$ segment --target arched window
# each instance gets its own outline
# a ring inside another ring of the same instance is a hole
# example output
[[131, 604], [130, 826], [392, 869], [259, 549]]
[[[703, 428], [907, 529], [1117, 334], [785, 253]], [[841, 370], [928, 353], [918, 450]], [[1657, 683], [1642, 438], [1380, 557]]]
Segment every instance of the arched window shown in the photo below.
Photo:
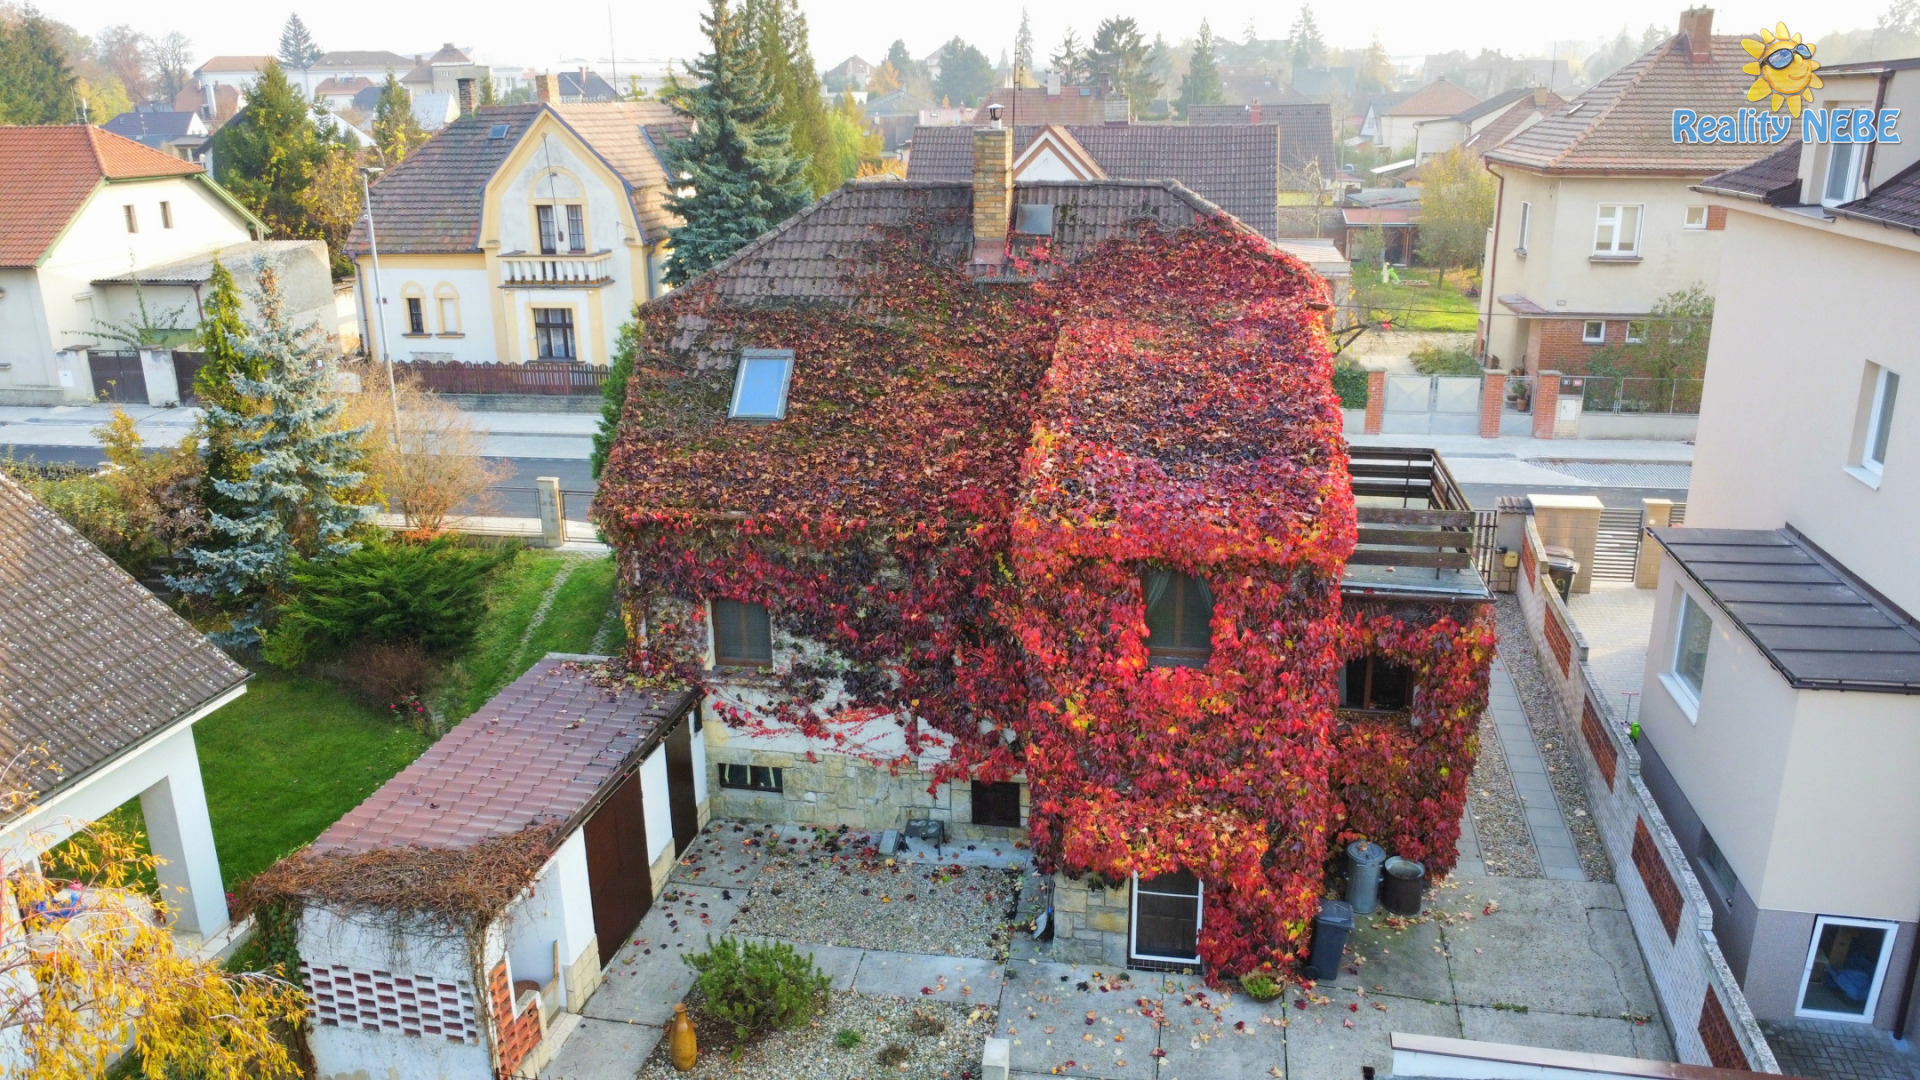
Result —
[[583, 253], [588, 250], [585, 200], [581, 185], [570, 175], [559, 169], [547, 169], [536, 176], [528, 194], [533, 206], [537, 239], [541, 254]]
[[420, 337], [429, 335], [426, 297], [423, 289], [416, 283], [407, 283], [402, 290], [404, 318], [403, 331], [404, 336]]
[[1204, 579], [1161, 568], [1151, 568], [1142, 576], [1150, 663], [1155, 666], [1205, 666], [1211, 654], [1211, 623], [1213, 604], [1211, 591]]
[[435, 293], [439, 332], [442, 336], [459, 335], [463, 334], [458, 293], [451, 284], [444, 282], [436, 286]]

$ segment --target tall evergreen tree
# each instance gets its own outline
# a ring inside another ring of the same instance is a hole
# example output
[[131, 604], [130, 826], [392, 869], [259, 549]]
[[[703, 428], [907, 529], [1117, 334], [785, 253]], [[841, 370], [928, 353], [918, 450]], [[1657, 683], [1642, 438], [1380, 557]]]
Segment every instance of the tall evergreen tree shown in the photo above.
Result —
[[308, 30], [297, 13], [290, 13], [281, 35], [278, 58], [287, 68], [304, 69], [312, 66], [323, 54], [323, 50], [316, 44]]
[[410, 94], [400, 83], [392, 69], [388, 70], [374, 110], [371, 135], [384, 156], [385, 163], [390, 166], [400, 163], [411, 150], [427, 140], [428, 134], [421, 128], [413, 111]]
[[277, 238], [318, 237], [318, 232], [306, 215], [305, 193], [329, 148], [324, 134], [315, 123], [311, 107], [288, 80], [278, 63], [270, 62], [249, 90], [247, 106], [213, 136], [213, 153], [218, 182], [268, 224]]
[[848, 178], [838, 172], [834, 161], [833, 136], [820, 80], [810, 50], [807, 21], [796, 0], [745, 0], [741, 14], [778, 103], [773, 119], [788, 128], [791, 151], [806, 162], [807, 179], [813, 195], [821, 196]]
[[243, 479], [246, 465], [234, 448], [235, 434], [232, 420], [241, 414], [245, 403], [233, 384], [236, 378], [258, 380], [264, 377], [268, 368], [263, 357], [246, 349], [247, 329], [240, 292], [231, 273], [218, 258], [214, 259], [197, 338], [205, 359], [194, 380], [194, 394], [207, 408], [199, 424], [199, 444], [203, 467], [202, 500], [212, 511], [232, 515], [239, 510], [232, 500], [221, 496], [214, 482]]
[[1083, 85], [1089, 82], [1091, 77], [1087, 52], [1073, 28], [1069, 25], [1057, 50], [1050, 58], [1052, 71], [1057, 74], [1062, 85]]
[[943, 46], [939, 53], [940, 69], [934, 88], [935, 95], [955, 106], [974, 106], [992, 90], [996, 79], [992, 63], [983, 52], [956, 36]]
[[1161, 85], [1148, 66], [1149, 50], [1134, 18], [1108, 18], [1099, 24], [1089, 52], [1089, 65], [1096, 80], [1106, 80], [1111, 89], [1125, 94], [1137, 115], [1144, 115], [1150, 102], [1159, 95]]
[[1289, 35], [1289, 42], [1294, 72], [1302, 72], [1321, 62], [1327, 51], [1326, 45], [1309, 4], [1303, 4]]
[[258, 378], [236, 372], [229, 378], [234, 404], [208, 404], [207, 420], [229, 434], [231, 451], [245, 464], [243, 476], [212, 481], [216, 493], [232, 507], [231, 513], [209, 508], [210, 540], [186, 552], [193, 569], [169, 582], [178, 590], [239, 610], [229, 631], [215, 636], [223, 645], [257, 647], [264, 614], [299, 559], [326, 560], [356, 549], [348, 531], [361, 519], [363, 509], [347, 500], [364, 481], [362, 428], [343, 428], [339, 418], [346, 402], [332, 391], [335, 373], [330, 351], [317, 325], [292, 326], [272, 268], [259, 271], [258, 325], [239, 346], [246, 367], [261, 372]]
[[1216, 42], [1208, 22], [1203, 18], [1189, 63], [1188, 73], [1182, 83], [1179, 96], [1175, 104], [1178, 115], [1184, 119], [1191, 105], [1220, 103], [1223, 99], [1222, 84], [1218, 67]]
[[1016, 34], [1013, 57], [1013, 78], [1015, 87], [1035, 86], [1034, 71], [1034, 41], [1028, 12], [1023, 6], [1020, 24]]
[[38, 124], [71, 123], [77, 119], [80, 100], [75, 73], [69, 68], [61, 41], [60, 26], [27, 6], [12, 23], [0, 22], [0, 124]]
[[670, 193], [668, 203], [685, 223], [672, 232], [673, 252], [666, 279], [675, 285], [684, 283], [802, 208], [809, 199], [804, 160], [792, 152], [786, 127], [777, 121], [778, 100], [741, 16], [723, 0], [711, 0], [701, 25], [711, 49], [689, 64], [690, 83], [671, 80], [666, 91], [670, 100], [696, 123], [689, 137], [667, 143], [668, 174], [687, 177], [691, 194]]

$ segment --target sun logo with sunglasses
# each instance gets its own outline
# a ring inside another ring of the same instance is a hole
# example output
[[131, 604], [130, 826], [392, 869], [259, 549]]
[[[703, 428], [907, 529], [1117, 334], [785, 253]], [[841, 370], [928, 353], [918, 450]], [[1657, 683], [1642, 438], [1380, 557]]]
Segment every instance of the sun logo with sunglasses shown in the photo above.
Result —
[[1813, 59], [1814, 46], [1802, 42], [1800, 35], [1791, 33], [1783, 21], [1772, 30], [1761, 29], [1759, 39], [1742, 39], [1742, 46], [1755, 59], [1742, 67], [1745, 73], [1756, 77], [1746, 96], [1749, 101], [1768, 101], [1767, 110], [1777, 112], [1784, 104], [1790, 116], [1799, 117], [1803, 104], [1813, 101], [1812, 89], [1823, 87], [1822, 80], [1814, 73], [1821, 65]]

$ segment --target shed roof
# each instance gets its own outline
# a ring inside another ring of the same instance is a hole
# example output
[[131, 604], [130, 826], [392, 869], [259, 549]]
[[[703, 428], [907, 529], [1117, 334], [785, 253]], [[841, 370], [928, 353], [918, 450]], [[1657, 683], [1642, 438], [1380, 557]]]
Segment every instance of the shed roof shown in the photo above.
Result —
[[74, 782], [246, 682], [248, 673], [6, 474], [0, 472], [0, 758], [28, 755], [27, 779], [42, 797]]
[[316, 853], [361, 852], [400, 846], [459, 849], [545, 823], [569, 822], [595, 804], [698, 698], [692, 690], [614, 690], [596, 683], [583, 658], [550, 654], [439, 740], [419, 758], [328, 829], [311, 846]]
[[1774, 530], [1745, 530], [1666, 528], [1648, 531], [1727, 614], [1794, 688], [1920, 694], [1920, 629], [1911, 616], [1883, 598], [1790, 526]]

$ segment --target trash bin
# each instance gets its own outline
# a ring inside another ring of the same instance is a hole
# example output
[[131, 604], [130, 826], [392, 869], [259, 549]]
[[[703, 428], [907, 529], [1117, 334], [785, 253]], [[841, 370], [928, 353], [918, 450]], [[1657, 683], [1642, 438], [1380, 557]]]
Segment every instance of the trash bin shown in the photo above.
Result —
[[1381, 869], [1386, 857], [1384, 849], [1370, 841], [1360, 840], [1347, 845], [1348, 877], [1347, 900], [1354, 914], [1370, 914], [1377, 908]]
[[1408, 916], [1417, 915], [1421, 909], [1425, 872], [1423, 864], [1396, 856], [1386, 860], [1384, 864], [1384, 877], [1380, 889], [1380, 902], [1392, 914]]
[[1549, 546], [1545, 548], [1547, 572], [1564, 602], [1570, 599], [1571, 587], [1580, 570], [1580, 563], [1572, 550], [1562, 547]]
[[1347, 902], [1336, 900], [1325, 900], [1314, 922], [1314, 930], [1306, 974], [1322, 983], [1332, 984], [1337, 978], [1346, 941], [1354, 926], [1353, 909]]

